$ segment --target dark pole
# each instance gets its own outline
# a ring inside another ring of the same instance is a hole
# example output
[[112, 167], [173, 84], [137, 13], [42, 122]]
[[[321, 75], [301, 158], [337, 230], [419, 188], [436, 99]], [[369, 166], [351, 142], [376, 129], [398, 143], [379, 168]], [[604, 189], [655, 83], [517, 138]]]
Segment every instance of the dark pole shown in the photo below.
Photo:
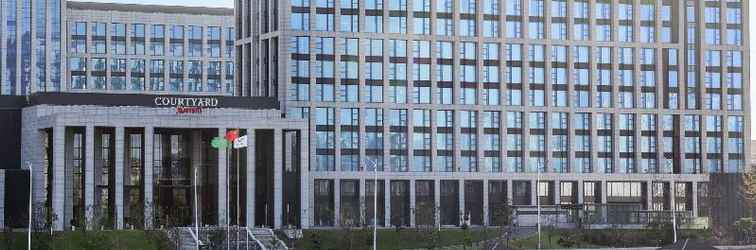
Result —
[[226, 209], [225, 218], [227, 226], [227, 236], [226, 234], [227, 242], [227, 249], [230, 249], [230, 227], [229, 210], [230, 200], [229, 202], [230, 194], [229, 196], [230, 188], [229, 178], [230, 168], [230, 157], [231, 155], [227, 145], [226, 150], [226, 175], [227, 173], [226, 180], [226, 190], [227, 188], [226, 197]]

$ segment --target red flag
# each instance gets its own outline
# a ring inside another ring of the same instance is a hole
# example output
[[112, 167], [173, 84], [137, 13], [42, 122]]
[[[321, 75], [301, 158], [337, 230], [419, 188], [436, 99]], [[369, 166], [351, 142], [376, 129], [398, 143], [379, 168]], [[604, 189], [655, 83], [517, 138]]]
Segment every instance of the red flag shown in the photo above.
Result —
[[229, 141], [229, 142], [233, 142], [235, 140], [239, 137], [239, 130], [233, 129], [235, 130], [232, 130], [228, 131], [225, 137], [225, 139]]

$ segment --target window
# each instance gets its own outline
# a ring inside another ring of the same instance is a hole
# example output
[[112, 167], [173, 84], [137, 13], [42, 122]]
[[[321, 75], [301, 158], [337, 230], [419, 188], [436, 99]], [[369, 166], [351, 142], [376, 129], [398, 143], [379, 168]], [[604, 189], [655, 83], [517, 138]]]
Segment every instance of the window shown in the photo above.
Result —
[[152, 56], [163, 56], [165, 52], [165, 46], [164, 42], [165, 34], [165, 25], [155, 24], [151, 26], [151, 32], [150, 51]]
[[390, 113], [390, 126], [394, 126], [399, 127], [407, 126], [407, 110], [405, 109], [392, 109]]
[[171, 39], [170, 46], [171, 54], [176, 57], [183, 57], [184, 55], [184, 26], [180, 25], [175, 25], [171, 27]]
[[309, 13], [292, 13], [290, 17], [291, 17], [290, 22], [290, 27], [294, 30], [306, 31], [309, 30]]
[[114, 23], [110, 26], [112, 27], [111, 34], [111, 52], [117, 55], [126, 55], [126, 25], [121, 23]]
[[383, 32], [383, 16], [366, 16], [365, 19], [366, 24], [365, 26], [366, 32], [381, 33]]
[[221, 28], [216, 26], [207, 27], [207, 50], [206, 54], [212, 58], [217, 58], [221, 56]]
[[70, 51], [73, 53], [87, 53], [86, 49], [87, 45], [86, 41], [87, 39], [87, 22], [75, 22], [71, 28], [71, 42]]

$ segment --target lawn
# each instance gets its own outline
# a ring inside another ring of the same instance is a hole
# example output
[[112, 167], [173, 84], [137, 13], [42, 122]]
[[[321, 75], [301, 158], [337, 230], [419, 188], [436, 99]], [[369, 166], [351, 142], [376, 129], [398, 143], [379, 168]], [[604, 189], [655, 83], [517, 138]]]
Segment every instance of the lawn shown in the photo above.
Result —
[[[57, 232], [51, 237], [49, 233], [34, 233], [32, 239], [32, 249], [76, 250], [81, 249], [132, 249], [136, 250], [149, 249], [161, 249], [161, 243], [165, 242], [160, 233], [152, 231], [139, 231], [123, 230], [121, 231], [95, 231], [85, 232], [79, 231]], [[0, 233], [0, 250], [11, 249], [27, 249], [27, 233]]]
[[[496, 236], [499, 233], [493, 229], [486, 230], [478, 229], [463, 230], [461, 229], [424, 230], [412, 229], [402, 229], [398, 231], [394, 229], [378, 229], [378, 249], [408, 249], [438, 247], [442, 246], [463, 245], [469, 246], [484, 239], [489, 239]], [[320, 249], [324, 250], [335, 249], [372, 249], [372, 231], [368, 229], [357, 229], [351, 230], [335, 229], [333, 230], [304, 230], [302, 239], [288, 244], [299, 249]]]
[[[628, 229], [597, 229], [584, 231], [574, 230], [542, 230], [541, 243], [541, 249], [593, 248], [610, 247], [653, 247], [660, 246], [672, 243], [672, 234], [671, 230], [646, 229], [644, 230]], [[707, 230], [680, 230], [678, 235], [680, 239], [690, 238], [691, 239], [709, 239], [711, 236], [711, 232]], [[515, 241], [512, 245], [519, 249], [535, 249], [538, 245], [538, 236], [534, 234], [529, 236]]]
[[[558, 232], [544, 232], [541, 236], [541, 249], [555, 249], [578, 248], [599, 248], [603, 246], [601, 246], [582, 242], [575, 246], [567, 246], [560, 244], [559, 240], [562, 234]], [[524, 238], [513, 241], [511, 246], [517, 249], [536, 249], [538, 246], [538, 236], [535, 234]]]
[[[143, 231], [121, 230], [122, 231], [56, 232], [52, 237], [47, 233], [34, 233], [32, 245], [33, 249], [75, 250], [82, 249], [130, 249], [166, 249], [167, 240], [162, 233], [154, 231]], [[500, 232], [493, 228], [484, 229], [476, 228], [466, 230], [460, 229], [444, 229], [440, 230], [427, 228], [428, 229], [379, 229], [378, 248], [387, 250], [402, 249], [435, 248], [449, 246], [456, 246], [452, 249], [479, 249], [478, 242], [496, 237]], [[670, 232], [651, 230], [619, 230], [605, 229], [580, 231], [572, 230], [543, 230], [541, 240], [543, 249], [566, 248], [588, 248], [614, 246], [614, 247], [653, 246], [661, 239], [668, 238]], [[300, 249], [342, 250], [351, 249], [371, 249], [373, 235], [370, 229], [334, 229], [330, 230], [304, 230], [302, 239], [292, 242], [287, 242], [288, 246]], [[26, 233], [0, 233], [0, 250], [26, 249]], [[512, 249], [533, 249], [537, 247], [537, 235], [533, 234], [527, 237], [510, 241]], [[681, 230], [679, 238], [690, 238], [705, 239], [711, 237], [711, 232], [704, 230]], [[564, 235], [573, 236], [568, 238]]]

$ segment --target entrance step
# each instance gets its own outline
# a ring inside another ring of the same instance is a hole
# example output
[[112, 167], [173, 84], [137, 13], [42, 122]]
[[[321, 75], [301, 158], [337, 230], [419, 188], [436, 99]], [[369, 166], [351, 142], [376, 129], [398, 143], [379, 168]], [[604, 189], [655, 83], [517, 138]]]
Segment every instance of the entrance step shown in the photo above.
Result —
[[194, 227], [182, 227], [171, 230], [177, 232], [173, 234], [180, 250], [194, 250], [198, 249], [196, 242], [199, 240], [200, 244], [199, 249], [241, 250], [288, 250], [288, 248], [283, 242], [279, 240], [271, 229], [238, 227], [199, 227], [199, 234]]
[[253, 236], [263, 244], [267, 249], [276, 250], [288, 250], [288, 248], [282, 241], [278, 239], [273, 230], [266, 228], [254, 228], [250, 230]]

